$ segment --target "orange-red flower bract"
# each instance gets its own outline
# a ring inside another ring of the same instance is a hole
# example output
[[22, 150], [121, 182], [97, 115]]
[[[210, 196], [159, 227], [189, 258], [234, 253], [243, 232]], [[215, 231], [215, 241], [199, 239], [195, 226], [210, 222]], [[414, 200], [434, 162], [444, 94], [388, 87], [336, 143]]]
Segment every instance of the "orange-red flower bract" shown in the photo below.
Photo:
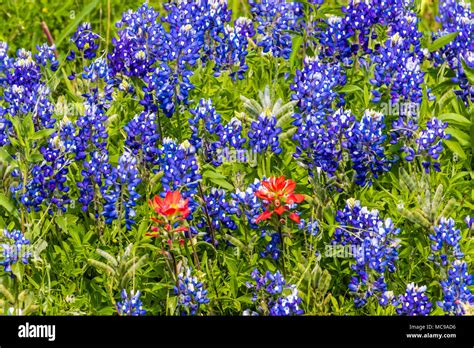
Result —
[[151, 200], [149, 200], [149, 204], [153, 209], [156, 214], [161, 216], [158, 218], [152, 217], [151, 219], [159, 225], [159, 227], [153, 225], [151, 229], [153, 232], [146, 234], [150, 236], [154, 237], [158, 236], [160, 231], [167, 233], [176, 232], [184, 232], [188, 231], [188, 228], [184, 226], [179, 226], [179, 222], [187, 218], [190, 214], [189, 205], [189, 199], [183, 199], [179, 191], [168, 191], [163, 199], [162, 197], [156, 196]]
[[[286, 211], [290, 210], [292, 205], [300, 203], [305, 199], [303, 195], [294, 193], [294, 191], [296, 184], [293, 180], [287, 179], [283, 176], [278, 177], [272, 177], [265, 181], [262, 181], [262, 186], [255, 194], [256, 196], [264, 201], [265, 210], [256, 220], [257, 223], [261, 221], [269, 219], [274, 213], [281, 215]], [[293, 212], [289, 214], [289, 218], [298, 223], [300, 220], [299, 215]]]
[[149, 203], [156, 213], [165, 217], [174, 217], [180, 220], [184, 219], [190, 214], [189, 207], [189, 199], [183, 200], [179, 191], [168, 191], [164, 199], [156, 195]]

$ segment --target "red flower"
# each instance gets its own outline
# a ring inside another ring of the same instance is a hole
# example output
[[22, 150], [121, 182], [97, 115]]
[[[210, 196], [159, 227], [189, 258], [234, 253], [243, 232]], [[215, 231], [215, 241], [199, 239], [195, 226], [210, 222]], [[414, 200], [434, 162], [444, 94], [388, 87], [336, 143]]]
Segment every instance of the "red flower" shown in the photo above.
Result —
[[168, 191], [164, 199], [160, 198], [159, 196], [155, 196], [154, 199], [149, 201], [149, 204], [154, 210], [157, 214], [167, 217], [175, 217], [180, 220], [185, 219], [190, 213], [188, 204], [190, 199], [183, 200], [179, 191], [171, 192], [173, 191]]
[[174, 232], [184, 232], [188, 231], [188, 228], [184, 226], [177, 226], [177, 223], [182, 220], [186, 219], [190, 213], [189, 206], [189, 199], [183, 199], [179, 191], [168, 191], [164, 199], [156, 195], [152, 200], [149, 200], [149, 205], [153, 208], [154, 212], [161, 216], [160, 218], [150, 218], [160, 226], [152, 226], [152, 233], [148, 233], [145, 235], [155, 237], [159, 235], [159, 230], [169, 233]]
[[[295, 194], [294, 191], [296, 184], [293, 180], [287, 179], [283, 176], [279, 177], [272, 177], [265, 181], [262, 181], [262, 187], [254, 194], [259, 198], [263, 200], [266, 209], [256, 220], [257, 223], [268, 219], [275, 213], [281, 216], [284, 212], [289, 211], [291, 205], [300, 203], [304, 200], [304, 196], [300, 194]], [[298, 223], [300, 220], [299, 216], [294, 212], [289, 214], [289, 218]]]

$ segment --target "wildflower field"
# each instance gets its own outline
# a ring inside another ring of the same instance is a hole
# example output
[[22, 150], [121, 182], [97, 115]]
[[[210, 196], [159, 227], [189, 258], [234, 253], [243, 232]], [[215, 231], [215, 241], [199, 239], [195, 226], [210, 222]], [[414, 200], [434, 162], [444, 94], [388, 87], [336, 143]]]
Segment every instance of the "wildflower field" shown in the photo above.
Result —
[[474, 14], [467, 0], [304, 0], [196, 0], [129, 2], [105, 0], [67, 1], [55, 4], [44, 1], [5, 1], [0, 7], [0, 160], [0, 315], [447, 315], [473, 314], [474, 145]]

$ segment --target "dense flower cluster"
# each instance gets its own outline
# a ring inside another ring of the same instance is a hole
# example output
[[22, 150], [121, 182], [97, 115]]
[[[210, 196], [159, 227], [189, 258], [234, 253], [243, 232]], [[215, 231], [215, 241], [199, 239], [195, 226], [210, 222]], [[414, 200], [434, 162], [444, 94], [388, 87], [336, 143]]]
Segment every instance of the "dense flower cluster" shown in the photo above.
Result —
[[203, 283], [199, 281], [197, 277], [192, 275], [192, 268], [187, 268], [178, 275], [178, 285], [174, 286], [174, 291], [178, 298], [178, 310], [181, 315], [197, 315], [200, 307], [210, 302], [208, 296], [208, 292], [204, 287]]
[[261, 37], [257, 44], [262, 47], [264, 53], [270, 52], [274, 56], [289, 59], [292, 49], [292, 40], [288, 30], [297, 30], [298, 22], [303, 14], [303, 10], [301, 4], [297, 2], [287, 2], [284, 0], [271, 0], [253, 1], [249, 1], [251, 7], [251, 11], [255, 17], [258, 23], [257, 32]]
[[134, 12], [131, 10], [123, 13], [121, 20], [116, 23], [116, 27], [122, 29], [118, 31], [118, 38], [112, 38], [113, 50], [108, 57], [114, 74], [121, 73], [128, 76], [137, 76], [142, 77], [150, 71], [151, 67], [155, 61], [161, 58], [165, 44], [165, 33], [162, 24], [157, 21], [159, 13], [145, 3]]
[[132, 118], [127, 125], [124, 126], [124, 130], [127, 135], [125, 142], [125, 146], [132, 151], [133, 155], [139, 159], [138, 162], [144, 164], [148, 167], [152, 167], [157, 164], [158, 154], [158, 141], [160, 138], [157, 127], [157, 119], [155, 113], [143, 112]]
[[417, 150], [416, 150], [409, 146], [404, 146], [403, 151], [407, 154], [405, 158], [408, 161], [413, 161], [416, 156], [420, 156], [422, 159], [422, 164], [426, 172], [430, 172], [431, 167], [436, 171], [441, 171], [439, 157], [443, 150], [443, 139], [449, 139], [450, 135], [445, 132], [448, 124], [441, 121], [435, 118], [433, 118], [427, 122], [426, 129], [420, 131], [415, 139]]
[[269, 150], [276, 154], [281, 153], [282, 149], [280, 146], [279, 137], [280, 133], [282, 132], [282, 128], [277, 126], [277, 118], [273, 115], [259, 115], [258, 120], [251, 123], [251, 129], [248, 133], [249, 140], [249, 144], [251, 148], [256, 149], [257, 153], [264, 153]]
[[127, 149], [120, 157], [117, 166], [112, 168], [110, 175], [106, 179], [107, 190], [103, 194], [105, 201], [103, 214], [106, 218], [106, 223], [110, 223], [115, 219], [124, 217], [126, 222], [126, 228], [129, 230], [134, 222], [135, 211], [134, 209], [140, 196], [137, 192], [137, 186], [141, 181], [138, 175], [137, 160]]
[[447, 0], [440, 3], [439, 14], [437, 18], [438, 22], [442, 25], [442, 29], [434, 35], [434, 39], [453, 33], [459, 33], [455, 38], [433, 54], [434, 59], [437, 64], [441, 64], [446, 61], [450, 68], [454, 70], [456, 76], [451, 80], [458, 84], [461, 89], [454, 92], [467, 103], [474, 100], [474, 88], [468, 80], [462, 64], [463, 60], [469, 68], [474, 68], [474, 48], [473, 44], [474, 36], [474, 15], [471, 9], [471, 5], [469, 1], [461, 0]]
[[243, 211], [246, 217], [249, 224], [251, 228], [257, 229], [258, 227], [257, 219], [262, 212], [263, 203], [259, 200], [255, 194], [259, 189], [261, 185], [261, 181], [257, 179], [253, 183], [248, 186], [244, 191], [237, 189], [236, 193], [232, 193], [232, 197], [235, 201], [240, 207], [241, 211]]
[[393, 103], [404, 101], [421, 104], [422, 94], [422, 85], [424, 81], [424, 74], [421, 70], [421, 64], [424, 58], [420, 45], [419, 39], [422, 35], [417, 29], [417, 18], [415, 13], [408, 12], [401, 17], [391, 26], [390, 31], [391, 36], [387, 40], [384, 45], [374, 52], [372, 59], [375, 65], [374, 77], [370, 82], [375, 86], [379, 88], [372, 91], [374, 96], [373, 101], [378, 103], [381, 99], [380, 87], [385, 85], [389, 92], [390, 100]]
[[65, 212], [69, 203], [71, 202], [69, 195], [70, 188], [67, 184], [67, 175], [69, 171], [69, 167], [72, 162], [71, 156], [75, 148], [74, 135], [75, 130], [73, 125], [70, 121], [66, 121], [61, 127], [59, 134], [53, 133], [46, 147], [41, 147], [40, 151], [43, 156], [44, 160], [42, 164], [34, 166], [31, 171], [31, 180], [27, 183], [25, 193], [21, 195], [20, 201], [27, 207], [29, 212], [32, 207], [35, 211], [39, 211], [45, 202], [48, 206], [48, 211], [52, 215], [54, 206]]
[[378, 178], [379, 174], [390, 170], [390, 161], [386, 156], [384, 152], [384, 144], [386, 136], [383, 132], [385, 127], [384, 120], [384, 116], [378, 113], [366, 110], [360, 122], [356, 122], [346, 131], [347, 145], [356, 175], [355, 182], [362, 186], [367, 185], [372, 185], [373, 179]]
[[210, 242], [212, 238], [216, 237], [211, 235], [217, 231], [221, 231], [224, 229], [235, 230], [237, 229], [237, 225], [232, 216], [240, 216], [241, 212], [233, 200], [228, 199], [226, 192], [224, 189], [211, 188], [210, 193], [204, 196], [203, 211], [204, 209], [204, 216], [196, 222], [197, 228], [206, 232], [205, 239]]
[[117, 310], [119, 315], [124, 316], [142, 316], [146, 314], [146, 310], [143, 309], [143, 305], [140, 299], [141, 294], [140, 291], [135, 292], [131, 290], [130, 296], [124, 288], [121, 293], [122, 301], [117, 302]]
[[247, 282], [247, 287], [253, 291], [253, 296], [252, 300], [257, 303], [257, 311], [262, 314], [268, 314], [272, 316], [284, 316], [301, 315], [305, 313], [300, 307], [302, 299], [298, 295], [298, 291], [295, 285], [288, 285], [279, 271], [273, 274], [269, 271], [262, 275], [256, 268], [251, 274], [251, 276], [255, 283]]
[[296, 70], [296, 75], [294, 79], [294, 83], [290, 86], [294, 93], [291, 96], [292, 100], [297, 100], [300, 113], [304, 114], [315, 113], [319, 111], [326, 111], [331, 109], [335, 100], [339, 106], [343, 103], [342, 95], [335, 91], [335, 87], [342, 86], [346, 83], [346, 76], [341, 66], [336, 63], [326, 63], [322, 61], [317, 57], [305, 57], [304, 62], [303, 70]]
[[[76, 31], [71, 38], [71, 40], [75, 45], [79, 53], [86, 59], [90, 60], [96, 57], [96, 52], [99, 47], [99, 35], [93, 32], [91, 24], [86, 21], [78, 26]], [[67, 59], [73, 60], [76, 56], [76, 51], [71, 51]]]
[[465, 261], [455, 260], [448, 269], [447, 278], [440, 282], [444, 295], [443, 300], [438, 302], [438, 305], [447, 313], [457, 315], [461, 315], [465, 314], [465, 305], [474, 305], [474, 296], [469, 288], [473, 283], [473, 276], [468, 271], [468, 266]]
[[[384, 221], [380, 218], [377, 210], [370, 210], [366, 207], [361, 207], [360, 202], [352, 199], [347, 202], [343, 211], [337, 211], [336, 221], [341, 225], [335, 230], [333, 244], [349, 245], [355, 247], [357, 251], [354, 256], [356, 262], [351, 266], [357, 275], [352, 277], [349, 287], [350, 291], [356, 295], [355, 302], [356, 307], [360, 307], [366, 304], [367, 300], [372, 296], [379, 296], [387, 291], [387, 285], [385, 281], [385, 272], [395, 272], [395, 262], [398, 257], [399, 241], [395, 238], [399, 233], [399, 229], [395, 228], [392, 221], [389, 218]], [[384, 303], [381, 299], [379, 303]]]
[[399, 307], [396, 310], [397, 314], [401, 315], [416, 316], [424, 316], [429, 314], [431, 310], [432, 305], [428, 297], [425, 293], [426, 289], [426, 286], [417, 287], [413, 282], [407, 285], [405, 294], [398, 297], [398, 301], [394, 301], [399, 303]]
[[197, 192], [198, 182], [201, 178], [198, 163], [196, 157], [196, 149], [187, 141], [178, 145], [173, 139], [165, 138], [161, 149], [159, 149], [159, 165], [164, 174], [161, 180], [163, 187], [165, 191], [172, 190], [170, 191], [182, 190], [183, 196], [188, 197]]
[[456, 229], [455, 223], [452, 218], [447, 219], [443, 217], [440, 218], [439, 225], [434, 227], [434, 234], [429, 235], [430, 240], [433, 242], [431, 248], [434, 254], [432, 259], [440, 265], [445, 267], [448, 263], [448, 257], [453, 256], [457, 259], [461, 259], [464, 255], [461, 251], [459, 242], [461, 241], [461, 233], [460, 229]]
[[12, 266], [21, 260], [22, 264], [28, 264], [30, 256], [31, 257], [32, 253], [25, 247], [31, 243], [29, 242], [20, 231], [16, 230], [9, 231], [6, 229], [2, 229], [0, 236], [0, 249], [2, 252], [0, 260], [0, 265], [4, 267], [4, 272], [10, 272], [12, 277], [14, 277], [12, 270]]
[[12, 122], [5, 117], [8, 113], [11, 117], [31, 117], [33, 122], [35, 131], [45, 128], [54, 128], [55, 120], [53, 117], [54, 107], [50, 100], [50, 88], [40, 79], [44, 76], [41, 71], [41, 67], [47, 60], [51, 62], [49, 68], [54, 70], [57, 66], [57, 61], [51, 57], [44, 46], [40, 46], [38, 55], [35, 57], [38, 63], [36, 63], [31, 52], [24, 49], [18, 49], [16, 58], [9, 58], [7, 54], [8, 45], [1, 42], [0, 43], [3, 48], [0, 54], [3, 58], [0, 74], [0, 86], [2, 105], [0, 105], [0, 146], [8, 145], [10, 141], [8, 137], [11, 133], [12, 129]]
[[200, 150], [205, 161], [211, 163], [215, 166], [221, 165], [223, 161], [223, 153], [232, 149], [241, 149], [246, 140], [242, 135], [242, 126], [240, 121], [234, 118], [228, 124], [223, 124], [221, 115], [217, 113], [212, 104], [211, 99], [201, 99], [196, 108], [190, 111], [193, 117], [189, 119], [190, 128], [192, 133], [190, 141], [196, 150]]
[[293, 123], [299, 127], [293, 138], [298, 142], [294, 155], [307, 169], [310, 175], [313, 176], [320, 170], [332, 177], [341, 164], [343, 148], [345, 142], [342, 141], [347, 131], [353, 124], [355, 118], [350, 111], [346, 111], [339, 109], [331, 115], [312, 114], [296, 119]]
[[469, 274], [466, 262], [463, 259], [465, 254], [461, 251], [460, 242], [462, 237], [460, 229], [456, 228], [454, 220], [451, 218], [447, 219], [442, 216], [439, 221], [439, 225], [434, 227], [434, 233], [429, 236], [430, 240], [434, 243], [431, 246], [433, 253], [430, 258], [438, 268], [443, 270], [444, 277], [440, 282], [443, 292], [443, 300], [437, 303], [446, 313], [450, 314], [461, 315], [465, 313], [465, 305], [474, 303], [474, 296], [468, 287], [473, 284], [472, 274]]

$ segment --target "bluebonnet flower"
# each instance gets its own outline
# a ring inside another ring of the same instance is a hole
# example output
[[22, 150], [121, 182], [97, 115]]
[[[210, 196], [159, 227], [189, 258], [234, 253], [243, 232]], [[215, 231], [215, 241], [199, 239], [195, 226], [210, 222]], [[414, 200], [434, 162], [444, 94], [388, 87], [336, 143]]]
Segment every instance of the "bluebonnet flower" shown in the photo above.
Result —
[[390, 169], [390, 161], [385, 154], [384, 143], [387, 137], [383, 132], [385, 127], [383, 115], [370, 110], [366, 110], [360, 122], [355, 122], [346, 132], [347, 141], [346, 146], [349, 151], [352, 162], [352, 166], [356, 173], [355, 182], [363, 187], [365, 184], [372, 185], [373, 179]]
[[52, 71], [56, 71], [59, 65], [59, 61], [56, 58], [53, 48], [48, 46], [45, 42], [42, 46], [38, 45], [36, 47], [38, 51], [38, 53], [34, 55], [35, 57], [36, 62], [43, 67], [48, 66]]
[[383, 294], [387, 289], [387, 285], [384, 278], [386, 271], [391, 272], [395, 272], [395, 262], [398, 258], [399, 241], [394, 237], [399, 234], [399, 229], [395, 228], [390, 218], [387, 218], [384, 222], [379, 216], [379, 212], [375, 209], [370, 211], [365, 207], [360, 207], [360, 202], [353, 199], [349, 199], [343, 211], [337, 211], [336, 221], [341, 225], [335, 230], [333, 244], [350, 245], [356, 248], [358, 252], [354, 255], [355, 263], [350, 267], [355, 271], [357, 275], [352, 277], [349, 287], [350, 291], [356, 295], [355, 301], [356, 307], [360, 307], [364, 305], [371, 296], [377, 296]]
[[244, 213], [251, 228], [255, 229], [259, 228], [256, 221], [257, 217], [262, 213], [263, 209], [261, 200], [258, 199], [255, 194], [259, 189], [261, 185], [260, 180], [255, 179], [254, 183], [250, 184], [244, 191], [237, 189], [236, 192], [231, 194], [232, 197], [236, 203]]
[[[79, 25], [76, 31], [71, 38], [71, 42], [73, 42], [78, 50], [84, 57], [86, 59], [90, 60], [96, 57], [96, 52], [99, 46], [98, 39], [99, 39], [99, 35], [93, 32], [91, 24], [87, 22], [84, 22]], [[74, 59], [76, 54], [75, 51], [71, 51], [67, 59], [70, 60]]]
[[199, 166], [196, 157], [196, 149], [187, 141], [186, 141], [179, 145], [173, 140], [169, 138], [165, 138], [163, 141], [163, 145], [159, 151], [159, 165], [164, 174], [161, 180], [162, 185], [165, 192], [181, 190], [183, 197], [188, 198], [197, 192], [198, 183], [201, 178], [199, 171]]
[[442, 25], [442, 29], [434, 35], [433, 40], [448, 34], [458, 32], [456, 38], [435, 52], [433, 52], [433, 57], [435, 64], [439, 65], [446, 62], [450, 68], [454, 70], [456, 76], [451, 80], [459, 85], [460, 89], [454, 92], [466, 103], [474, 100], [474, 88], [469, 82], [464, 71], [462, 64], [463, 59], [469, 67], [474, 67], [474, 15], [471, 9], [471, 5], [469, 1], [446, 0], [439, 4], [439, 14], [436, 19]]
[[399, 306], [396, 310], [397, 314], [401, 315], [414, 316], [425, 316], [429, 314], [431, 310], [432, 304], [428, 297], [425, 293], [426, 289], [426, 286], [417, 287], [413, 282], [407, 285], [405, 294], [398, 297]]
[[263, 240], [267, 235], [271, 238], [268, 242], [265, 248], [265, 250], [260, 253], [260, 256], [263, 257], [269, 256], [275, 260], [278, 260], [282, 252], [280, 248], [281, 244], [281, 239], [279, 233], [276, 232], [268, 233], [264, 229], [261, 236]]
[[309, 114], [305, 116], [299, 115], [295, 117], [294, 125], [299, 126], [293, 137], [297, 142], [296, 150], [293, 156], [307, 168], [309, 175], [313, 177], [317, 171], [322, 170], [330, 176], [333, 176], [340, 165], [342, 158], [342, 154], [344, 142], [342, 141], [346, 130], [351, 126], [355, 119], [351, 112], [340, 109], [330, 115], [325, 115], [321, 113]]
[[248, 53], [248, 39], [256, 34], [255, 33], [252, 22], [249, 18], [241, 17], [234, 21], [234, 27], [226, 24], [224, 31], [223, 39], [221, 39], [215, 50], [215, 67], [214, 65], [215, 76], [221, 75], [223, 71], [229, 71], [229, 76], [235, 80], [237, 78], [241, 80], [248, 69], [246, 62], [246, 57]]
[[108, 65], [106, 60], [102, 58], [96, 58], [89, 66], [85, 66], [82, 75], [83, 78], [91, 81], [92, 82], [97, 82], [99, 79], [107, 81], [110, 79], [110, 73]]
[[78, 200], [82, 205], [82, 210], [87, 211], [89, 205], [95, 197], [98, 197], [99, 191], [106, 189], [105, 180], [111, 173], [112, 169], [109, 160], [106, 142], [108, 135], [105, 126], [105, 122], [107, 118], [103, 105], [86, 102], [85, 104], [86, 110], [85, 114], [78, 119], [76, 123], [76, 128], [78, 132], [75, 138], [75, 160], [83, 164], [83, 169], [81, 172], [82, 180], [76, 183], [80, 193], [80, 197]]
[[112, 39], [113, 50], [108, 56], [111, 68], [114, 74], [122, 73], [128, 76], [137, 76], [142, 77], [152, 70], [152, 65], [164, 55], [164, 51], [166, 36], [165, 31], [161, 23], [157, 21], [160, 14], [147, 4], [144, 4], [134, 12], [130, 10], [122, 14], [122, 19], [116, 23], [116, 27], [121, 29], [117, 31], [118, 37]]
[[390, 143], [393, 144], [402, 143], [406, 143], [415, 137], [416, 133], [418, 129], [418, 124], [417, 120], [413, 116], [408, 113], [407, 114], [403, 113], [392, 123], [392, 128], [390, 131], [390, 138], [391, 136]]
[[0, 41], [0, 72], [2, 72], [8, 62], [9, 58], [8, 57], [8, 45], [6, 42]]
[[282, 149], [280, 146], [279, 134], [280, 135], [282, 131], [281, 127], [277, 126], [277, 119], [275, 116], [270, 114], [271, 115], [260, 115], [257, 121], [253, 121], [251, 124], [251, 129], [248, 133], [250, 147], [254, 149], [259, 153], [264, 153], [269, 150], [276, 154], [281, 153]]
[[243, 144], [246, 140], [241, 136], [242, 128], [241, 122], [234, 118], [228, 123], [223, 125], [220, 114], [218, 114], [212, 104], [211, 99], [201, 99], [196, 108], [190, 111], [193, 116], [189, 119], [189, 123], [192, 134], [189, 142], [194, 146], [196, 150], [201, 150], [205, 161], [211, 163], [215, 166], [222, 165], [222, 152], [230, 150], [232, 148], [237, 149], [241, 149]]
[[343, 16], [341, 17], [332, 15], [323, 21], [324, 25], [324, 28], [316, 28], [314, 34], [317, 39], [318, 37], [318, 42], [321, 46], [321, 50], [320, 54], [322, 58], [333, 58], [344, 61], [346, 63], [351, 63], [351, 61], [346, 59], [351, 56], [353, 52], [353, 46], [348, 39], [352, 36], [351, 31], [347, 30], [347, 24]]
[[111, 70], [107, 62], [104, 58], [97, 58], [87, 66], [85, 66], [82, 76], [85, 80], [91, 80], [89, 86], [92, 86], [82, 94], [88, 104], [94, 104], [105, 109], [109, 108], [113, 99], [114, 85], [114, 81]]
[[157, 143], [160, 138], [157, 127], [157, 119], [155, 113], [146, 112], [142, 112], [134, 117], [128, 124], [123, 127], [127, 135], [124, 145], [132, 151], [133, 155], [138, 157], [139, 163], [143, 163], [148, 167], [152, 167], [158, 162], [158, 145]]
[[429, 239], [433, 242], [431, 248], [434, 254], [429, 258], [435, 261], [439, 265], [446, 266], [448, 263], [448, 258], [453, 255], [456, 259], [460, 259], [465, 255], [461, 252], [460, 243], [462, 237], [460, 229], [456, 229], [455, 223], [452, 218], [447, 219], [443, 217], [441, 217], [438, 225], [434, 227], [434, 234], [429, 235]]
[[[100, 193], [106, 189], [106, 179], [112, 174], [112, 168], [109, 162], [109, 158], [107, 153], [101, 153], [95, 150], [90, 153], [87, 159], [83, 161], [83, 170], [81, 171], [82, 179], [80, 182], [76, 182], [79, 189], [80, 196], [78, 202], [82, 204], [82, 211], [86, 212], [94, 198], [98, 199]], [[96, 209], [95, 215], [97, 218], [99, 214]]]
[[35, 131], [45, 128], [53, 128], [55, 121], [52, 117], [54, 111], [54, 107], [50, 100], [50, 90], [45, 84], [41, 82], [41, 73], [40, 66], [36, 64], [32, 56], [32, 53], [23, 49], [17, 50], [17, 57], [13, 60], [9, 61], [5, 67], [5, 77], [2, 82], [4, 88], [3, 93], [4, 106], [0, 107], [0, 118], [8, 112], [12, 116], [25, 116], [30, 113], [32, 114]]
[[474, 230], [474, 217], [466, 216], [465, 220], [463, 221], [465, 221], [467, 225], [470, 230]]
[[7, 119], [0, 116], [0, 147], [10, 144], [9, 135], [10, 128], [12, 127], [12, 123]]
[[301, 299], [298, 295], [298, 291], [295, 285], [288, 285], [279, 271], [273, 274], [269, 271], [261, 275], [257, 268], [250, 274], [255, 283], [246, 282], [247, 287], [253, 291], [253, 295], [252, 300], [257, 303], [257, 311], [264, 315], [279, 316], [284, 316], [301, 315], [305, 313], [301, 308]]
[[322, 61], [317, 57], [305, 57], [304, 62], [303, 70], [296, 70], [294, 82], [290, 87], [294, 92], [291, 96], [292, 100], [297, 100], [300, 113], [304, 114], [308, 114], [320, 111], [324, 111], [332, 109], [333, 102], [336, 101], [338, 106], [342, 105], [343, 100], [341, 95], [335, 91], [335, 87], [345, 85], [346, 81], [345, 73], [339, 64], [326, 63]]
[[19, 261], [27, 265], [32, 254], [26, 249], [26, 245], [30, 245], [30, 241], [24, 237], [24, 236], [20, 231], [16, 230], [9, 231], [6, 229], [2, 229], [0, 236], [0, 249], [2, 250], [2, 254], [0, 256], [0, 265], [4, 267], [4, 272], [10, 272], [12, 277], [14, 277], [11, 267]]
[[[409, 38], [413, 37], [411, 33], [409, 37], [403, 37], [397, 30], [385, 43], [385, 45], [380, 47], [372, 56], [372, 60], [375, 65], [374, 78], [369, 81], [376, 87], [385, 86], [390, 93], [390, 100], [393, 104], [402, 101], [407, 101], [420, 104], [423, 96], [422, 85], [424, 82], [424, 73], [420, 67], [424, 56], [418, 51], [411, 51], [412, 42]], [[376, 89], [371, 92], [374, 95], [373, 102], [378, 102], [382, 99], [380, 89]], [[416, 16], [409, 16], [410, 20], [416, 20]]]
[[343, 32], [349, 33], [352, 38], [353, 35], [357, 43], [356, 49], [361, 48], [363, 52], [371, 53], [369, 45], [370, 39], [376, 39], [377, 35], [374, 31], [375, 24], [389, 25], [398, 21], [402, 13], [408, 8], [407, 4], [411, 1], [399, 0], [350, 0], [347, 6], [341, 8], [344, 15], [344, 28]]
[[[210, 193], [204, 196], [206, 211], [206, 215], [196, 222], [196, 226], [200, 229], [205, 229], [207, 234], [204, 237], [206, 241], [210, 241], [211, 228], [214, 231], [220, 231], [225, 228], [231, 230], [237, 230], [237, 225], [232, 216], [240, 216], [241, 212], [233, 200], [228, 199], [226, 195], [226, 191], [222, 189], [211, 188]], [[208, 225], [212, 223], [212, 227]]]
[[140, 299], [141, 294], [140, 291], [135, 292], [131, 290], [130, 296], [124, 288], [121, 293], [122, 302], [117, 302], [117, 310], [119, 315], [124, 316], [142, 316], [146, 314], [146, 310], [143, 309], [143, 305]]
[[67, 184], [67, 175], [69, 171], [69, 167], [72, 162], [71, 157], [75, 147], [74, 138], [75, 127], [69, 120], [60, 125], [59, 134], [55, 133], [52, 134], [46, 147], [41, 147], [40, 151], [44, 159], [42, 164], [34, 166], [31, 171], [31, 179], [26, 185], [25, 193], [21, 195], [20, 200], [27, 208], [29, 212], [32, 207], [36, 211], [40, 210], [43, 203], [48, 204], [48, 213], [54, 214], [53, 206], [59, 208], [62, 212], [66, 211], [68, 205], [71, 201], [69, 194], [70, 188]]
[[403, 151], [408, 155], [404, 158], [408, 161], [413, 161], [416, 156], [420, 156], [422, 159], [422, 164], [428, 174], [432, 166], [435, 171], [441, 171], [439, 159], [439, 157], [443, 150], [443, 139], [449, 139], [451, 136], [444, 131], [448, 127], [448, 123], [444, 123], [434, 117], [426, 123], [426, 129], [420, 131], [415, 140], [417, 147], [417, 151], [409, 146], [404, 146]]
[[256, 1], [250, 0], [249, 2], [251, 11], [258, 23], [257, 31], [260, 36], [258, 39], [258, 45], [262, 47], [264, 53], [270, 52], [275, 57], [282, 57], [285, 59], [289, 59], [292, 49], [292, 40], [288, 30], [298, 30], [298, 21], [302, 18], [303, 14], [302, 4], [295, 2], [287, 2], [284, 0], [266, 0]]
[[438, 304], [446, 313], [456, 315], [461, 315], [465, 314], [465, 305], [470, 305], [474, 304], [474, 296], [469, 288], [473, 283], [473, 277], [468, 271], [468, 264], [464, 261], [454, 260], [447, 271], [447, 278], [440, 282], [443, 290], [443, 300], [438, 302]]
[[[156, 99], [160, 108], [162, 109], [166, 116], [170, 117], [174, 114], [175, 110], [178, 105], [187, 105], [188, 101], [189, 91], [194, 87], [190, 81], [190, 77], [193, 73], [191, 68], [196, 65], [197, 61], [200, 57], [200, 51], [204, 44], [203, 29], [201, 31], [199, 19], [201, 18], [197, 4], [187, 1], [182, 1], [177, 4], [172, 3], [164, 4], [165, 8], [168, 12], [166, 16], [162, 17], [162, 21], [168, 24], [170, 29], [166, 36], [165, 46], [162, 49], [163, 54], [161, 58], [162, 63], [152, 71], [152, 73], [144, 77], [146, 98], [142, 102], [146, 107], [150, 108], [155, 103], [149, 103], [147, 99], [152, 100]], [[152, 108], [151, 111], [157, 111]]]
[[199, 282], [197, 276], [192, 276], [192, 272], [191, 268], [187, 268], [178, 275], [178, 285], [174, 287], [174, 291], [178, 298], [178, 310], [181, 315], [197, 315], [199, 311], [200, 307], [210, 302], [208, 296], [208, 292], [204, 287], [203, 282]]
[[320, 231], [319, 227], [319, 223], [318, 220], [314, 219], [310, 219], [306, 221], [302, 218], [298, 227], [301, 231], [302, 230], [312, 236], [316, 236], [319, 232]]
[[78, 133], [76, 137], [76, 146], [75, 150], [76, 154], [76, 160], [83, 160], [87, 155], [90, 149], [95, 148], [102, 152], [106, 151], [106, 141], [108, 137], [105, 125], [107, 118], [104, 108], [100, 105], [85, 103], [85, 114], [79, 117], [76, 123], [76, 128], [78, 129]]
[[[115, 219], [124, 217], [126, 222], [126, 228], [129, 230], [134, 223], [135, 209], [136, 203], [140, 196], [137, 192], [137, 186], [141, 181], [138, 176], [137, 159], [126, 149], [119, 159], [117, 167], [113, 167], [110, 175], [104, 180], [107, 187], [103, 194], [105, 201], [103, 214], [106, 218], [106, 223], [110, 223]], [[123, 212], [123, 216], [119, 214]]]

